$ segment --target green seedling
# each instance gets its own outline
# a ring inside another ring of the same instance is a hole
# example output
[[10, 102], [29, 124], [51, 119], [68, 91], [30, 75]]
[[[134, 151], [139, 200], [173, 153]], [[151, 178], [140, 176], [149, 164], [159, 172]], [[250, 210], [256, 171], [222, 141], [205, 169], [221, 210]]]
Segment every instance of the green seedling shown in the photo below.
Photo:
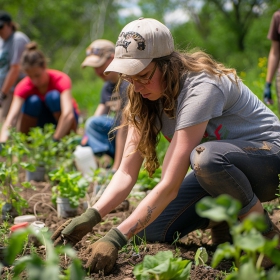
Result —
[[[40, 232], [35, 231], [32, 227], [26, 227], [28, 228], [18, 230], [13, 233], [10, 238], [6, 256], [6, 262], [12, 266], [13, 280], [19, 280], [21, 273], [25, 271], [28, 280], [46, 280], [50, 279], [57, 280], [62, 279], [66, 280], [77, 279], [84, 279], [84, 272], [80, 260], [77, 258], [76, 253], [73, 249], [67, 246], [60, 246], [54, 247], [50, 235], [47, 228], [42, 229]], [[45, 259], [40, 258], [38, 254], [31, 252], [31, 254], [26, 256], [18, 257], [23, 249], [24, 247], [25, 241], [30, 234], [34, 236], [45, 246], [46, 254]], [[60, 261], [60, 255], [67, 255], [71, 260], [71, 265], [65, 270], [61, 272]]]
[[[248, 274], [252, 269], [252, 263], [255, 274], [260, 277], [264, 272], [261, 263], [264, 255], [268, 256], [276, 265], [280, 266], [280, 252], [276, 249], [275, 249], [278, 243], [278, 239], [269, 240], [265, 239], [261, 233], [266, 227], [264, 217], [263, 215], [251, 214], [241, 222], [238, 221], [238, 214], [241, 208], [241, 205], [238, 201], [227, 195], [221, 195], [217, 198], [205, 197], [196, 205], [197, 212], [200, 216], [208, 218], [214, 221], [227, 221], [229, 225], [231, 234], [233, 239], [233, 244], [228, 243], [220, 244], [214, 254], [211, 265], [214, 269], [224, 258], [228, 259], [233, 258], [237, 271], [233, 274], [240, 276], [245, 274], [244, 269]], [[236, 279], [229, 276], [225, 279]]]
[[195, 264], [196, 266], [200, 265], [205, 266], [208, 260], [208, 254], [205, 248], [203, 247], [199, 247], [195, 255]]
[[9, 205], [14, 209], [16, 213], [21, 214], [23, 209], [28, 207], [27, 201], [21, 197], [20, 192], [22, 191], [23, 187], [28, 188], [32, 187], [29, 182], [20, 182], [18, 174], [21, 169], [29, 170], [30, 171], [34, 171], [35, 167], [31, 164], [24, 161], [30, 155], [29, 151], [23, 143], [23, 134], [17, 132], [13, 129], [11, 129], [9, 138], [6, 143], [2, 145], [1, 156], [6, 160], [0, 162], [0, 193], [2, 200], [0, 203], [3, 206], [5, 203]]
[[137, 264], [134, 268], [133, 273], [137, 280], [147, 280], [151, 279], [164, 280], [185, 280], [190, 279], [190, 272], [192, 264], [190, 260], [182, 260], [182, 258], [174, 258], [171, 251], [160, 251], [154, 256], [146, 255], [142, 263]]
[[53, 136], [55, 132], [55, 126], [52, 124], [46, 124], [43, 128], [37, 127], [31, 128], [29, 134], [24, 137], [24, 142], [26, 146], [30, 153], [29, 162], [33, 164], [36, 167], [43, 166], [46, 170], [46, 174], [51, 171], [62, 166], [69, 171], [74, 169], [74, 157], [73, 152], [75, 148], [79, 142], [79, 136], [73, 132], [68, 135], [64, 136], [59, 142], [53, 141]]
[[155, 172], [152, 177], [149, 177], [147, 171], [142, 168], [141, 169], [138, 176], [137, 184], [141, 185], [141, 189], [144, 190], [150, 190], [154, 188], [160, 181], [161, 177], [161, 172], [162, 172], [161, 168], [158, 168]]
[[4, 220], [0, 225], [0, 247], [6, 247], [8, 245], [9, 241], [10, 226], [9, 222]]
[[68, 198], [71, 206], [75, 208], [79, 206], [80, 202], [80, 199], [85, 197], [89, 183], [82, 175], [81, 172], [76, 171], [72, 171], [68, 172], [63, 168], [65, 167], [60, 167], [60, 168], [49, 173], [50, 180], [54, 182], [54, 186], [52, 188], [52, 201], [55, 205], [57, 197]]

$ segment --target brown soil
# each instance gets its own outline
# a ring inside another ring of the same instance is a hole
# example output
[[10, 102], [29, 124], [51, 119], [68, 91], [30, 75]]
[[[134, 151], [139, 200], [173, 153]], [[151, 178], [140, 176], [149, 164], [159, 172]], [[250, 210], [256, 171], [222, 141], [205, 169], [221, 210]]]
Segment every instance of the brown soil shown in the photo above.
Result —
[[[134, 265], [142, 261], [146, 254], [154, 255], [160, 251], [171, 250], [175, 256], [193, 261], [191, 272], [191, 280], [213, 279], [217, 280], [225, 278], [225, 273], [230, 272], [232, 265], [232, 261], [228, 260], [222, 261], [216, 269], [210, 268], [211, 259], [216, 248], [206, 244], [211, 240], [210, 231], [203, 231], [198, 230], [191, 233], [183, 239], [184, 243], [178, 242], [174, 244], [147, 243], [145, 247], [141, 245], [139, 254], [136, 254], [132, 245], [128, 245], [128, 250], [119, 252], [119, 256], [115, 265], [110, 275], [97, 274], [93, 273], [87, 275], [88, 279], [103, 279], [130, 280], [135, 279], [133, 272]], [[28, 189], [24, 190], [22, 194], [29, 202], [29, 208], [22, 214], [35, 214], [39, 220], [44, 222], [51, 232], [54, 232], [58, 226], [65, 222], [67, 219], [58, 218], [55, 206], [50, 202], [51, 185], [45, 182], [38, 183], [32, 182], [36, 187], [36, 191]], [[86, 235], [75, 247], [79, 258], [85, 263], [88, 257], [85, 252], [89, 244], [94, 241], [105, 235], [111, 228], [116, 226], [124, 220], [135, 208], [139, 201], [136, 197], [128, 197], [130, 204], [128, 211], [123, 208], [124, 205], [120, 205], [114, 212], [107, 215], [100, 224], [94, 227], [92, 232]], [[205, 247], [209, 255], [209, 259], [206, 266], [195, 266], [194, 257], [197, 250], [201, 246]], [[275, 223], [279, 226], [279, 220], [280, 210], [274, 210], [272, 218]], [[63, 257], [61, 260], [61, 267], [65, 268], [69, 265], [69, 261]], [[78, 215], [84, 212], [83, 203], [82, 203], [78, 210]], [[93, 185], [91, 185], [88, 191], [89, 197], [92, 195]], [[44, 255], [44, 250], [39, 250], [38, 253]], [[7, 274], [10, 268], [5, 268]]]

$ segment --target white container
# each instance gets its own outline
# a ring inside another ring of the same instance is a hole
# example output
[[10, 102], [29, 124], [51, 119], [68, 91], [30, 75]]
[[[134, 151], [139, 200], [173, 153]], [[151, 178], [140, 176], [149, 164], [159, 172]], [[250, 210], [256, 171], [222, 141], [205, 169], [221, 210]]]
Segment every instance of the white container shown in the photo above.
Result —
[[36, 221], [36, 217], [33, 215], [21, 215], [23, 216], [18, 216], [14, 218], [14, 224], [17, 225], [15, 224], [20, 224], [24, 222], [28, 222], [29, 224], [34, 222]]
[[[38, 235], [45, 226], [45, 223], [44, 223], [40, 221], [33, 221], [35, 222], [31, 223], [31, 226], [34, 230], [36, 234]], [[34, 245], [34, 246], [38, 247], [38, 246], [42, 245], [40, 241], [36, 236], [36, 235], [29, 235], [29, 241], [33, 243]]]
[[68, 198], [63, 198], [57, 197], [56, 201], [57, 207], [57, 216], [60, 218], [64, 218], [73, 217], [77, 215], [77, 208], [75, 208], [71, 207], [70, 203]]
[[97, 164], [92, 150], [91, 147], [87, 146], [84, 147], [80, 145], [78, 145], [75, 150], [74, 152], [75, 162], [77, 168], [83, 175], [86, 179], [92, 179], [93, 173], [94, 170], [97, 169]]
[[44, 223], [40, 221], [33, 221], [35, 222], [31, 223], [31, 225], [37, 234], [38, 233], [39, 233], [41, 229], [45, 227], [45, 223]]

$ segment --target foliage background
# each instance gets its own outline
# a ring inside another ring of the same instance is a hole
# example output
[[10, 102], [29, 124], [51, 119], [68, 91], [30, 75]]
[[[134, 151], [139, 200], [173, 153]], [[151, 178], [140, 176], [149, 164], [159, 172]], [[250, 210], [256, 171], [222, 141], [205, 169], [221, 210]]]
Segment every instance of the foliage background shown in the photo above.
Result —
[[[171, 29], [177, 48], [182, 50], [196, 48], [202, 49], [210, 54], [216, 59], [231, 67], [235, 68], [246, 83], [258, 97], [262, 98], [262, 92], [265, 79], [266, 61], [270, 46], [270, 42], [266, 37], [273, 12], [280, 8], [279, 0], [136, 0], [128, 2], [123, 0], [62, 0], [58, 1], [50, 0], [1, 0], [0, 9], [8, 11], [20, 26], [20, 30], [27, 34], [31, 39], [36, 41], [49, 59], [49, 67], [64, 71], [71, 76], [73, 84], [73, 94], [86, 116], [93, 113], [99, 101], [99, 93], [103, 82], [96, 78], [91, 68], [82, 69], [80, 65], [85, 57], [85, 49], [94, 39], [103, 38], [116, 42], [119, 33], [124, 25], [130, 21], [136, 19], [140, 16], [156, 18], [164, 23]], [[123, 11], [133, 10], [138, 9], [138, 14], [124, 16]], [[179, 20], [186, 16], [189, 20], [185, 23]], [[271, 109], [278, 114], [274, 105]]]

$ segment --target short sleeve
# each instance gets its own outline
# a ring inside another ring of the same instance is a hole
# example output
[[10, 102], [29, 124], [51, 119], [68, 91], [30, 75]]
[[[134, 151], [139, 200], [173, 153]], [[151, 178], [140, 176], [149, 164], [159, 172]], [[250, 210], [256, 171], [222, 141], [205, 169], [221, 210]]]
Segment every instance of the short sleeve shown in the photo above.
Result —
[[180, 99], [178, 99], [177, 114], [177, 119], [176, 130], [198, 124], [211, 119], [222, 115], [226, 100], [226, 99], [223, 93], [216, 85], [206, 82], [202, 82], [190, 88], [186, 89], [180, 95]]

